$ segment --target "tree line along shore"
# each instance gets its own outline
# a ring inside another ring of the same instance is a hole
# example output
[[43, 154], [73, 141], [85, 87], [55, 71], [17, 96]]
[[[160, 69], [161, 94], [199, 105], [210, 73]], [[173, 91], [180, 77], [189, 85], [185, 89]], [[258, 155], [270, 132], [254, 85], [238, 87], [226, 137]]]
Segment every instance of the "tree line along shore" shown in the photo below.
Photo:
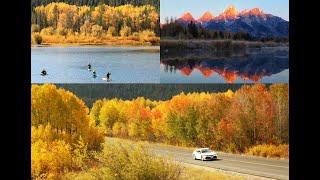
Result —
[[63, 3], [51, 3], [44, 6], [43, 5], [34, 7], [31, 12], [32, 16], [31, 35], [32, 44], [43, 44], [47, 45], [54, 44], [82, 44], [91, 45], [95, 44], [108, 45], [159, 45], [160, 39], [159, 18], [159, 14], [157, 10], [154, 6], [148, 5], [135, 6], [130, 4], [117, 6], [111, 6], [104, 4], [100, 4], [97, 6], [88, 6], [84, 5], [80, 6]]
[[224, 39], [212, 39], [208, 40], [200, 39], [183, 39], [179, 40], [175, 39], [161, 39], [160, 45], [161, 47], [160, 55], [161, 59], [166, 60], [177, 60], [200, 59], [218, 59], [232, 57], [245, 57], [248, 53], [248, 51], [256, 49], [257, 50], [264, 48], [277, 48], [275, 49], [283, 48], [287, 48], [289, 44], [270, 41], [266, 42], [256, 41], [236, 40]]

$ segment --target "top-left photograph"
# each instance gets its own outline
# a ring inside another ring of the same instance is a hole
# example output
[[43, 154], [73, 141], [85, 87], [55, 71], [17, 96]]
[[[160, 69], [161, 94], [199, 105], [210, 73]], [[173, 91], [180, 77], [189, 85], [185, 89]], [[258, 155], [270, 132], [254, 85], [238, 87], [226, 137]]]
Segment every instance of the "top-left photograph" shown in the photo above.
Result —
[[31, 83], [160, 83], [160, 22], [159, 18], [160, 6], [160, 0], [146, 0], [142, 1], [130, 0], [102, 0], [98, 1], [82, 0], [67, 0], [63, 2], [57, 2], [60, 0], [49, 0], [45, 1], [31, 0]]

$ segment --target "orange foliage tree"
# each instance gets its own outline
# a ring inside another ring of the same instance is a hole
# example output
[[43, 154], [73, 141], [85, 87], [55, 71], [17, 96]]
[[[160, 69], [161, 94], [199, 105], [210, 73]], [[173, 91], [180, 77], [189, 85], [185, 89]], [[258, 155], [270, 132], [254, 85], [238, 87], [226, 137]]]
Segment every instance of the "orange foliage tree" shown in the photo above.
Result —
[[[99, 100], [94, 104], [89, 116], [94, 117], [105, 117], [102, 119], [112, 119], [112, 123], [105, 130], [108, 135], [138, 139], [165, 142], [179, 145], [206, 146], [211, 146], [218, 149], [235, 152], [243, 152], [248, 148], [260, 144], [271, 144], [288, 143], [288, 101], [286, 85], [276, 85], [272, 86], [268, 89], [265, 85], [257, 84], [250, 86], [246, 85], [235, 92], [229, 90], [224, 93], [191, 93], [187, 94], [183, 93], [177, 95], [166, 101], [153, 101], [143, 98], [139, 98], [129, 101], [125, 101], [116, 99], [106, 100]], [[109, 106], [112, 101], [113, 105]]]

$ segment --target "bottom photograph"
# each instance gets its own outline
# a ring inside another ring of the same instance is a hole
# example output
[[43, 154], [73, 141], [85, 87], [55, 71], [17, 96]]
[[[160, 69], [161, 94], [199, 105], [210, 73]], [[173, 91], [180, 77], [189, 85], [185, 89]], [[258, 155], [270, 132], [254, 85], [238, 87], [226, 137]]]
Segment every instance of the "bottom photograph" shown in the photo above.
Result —
[[142, 179], [177, 180], [191, 179], [195, 180], [212, 179], [289, 179], [289, 88], [287, 84], [115, 84], [32, 84], [31, 97], [31, 164], [32, 179], [83, 179], [138, 180]]

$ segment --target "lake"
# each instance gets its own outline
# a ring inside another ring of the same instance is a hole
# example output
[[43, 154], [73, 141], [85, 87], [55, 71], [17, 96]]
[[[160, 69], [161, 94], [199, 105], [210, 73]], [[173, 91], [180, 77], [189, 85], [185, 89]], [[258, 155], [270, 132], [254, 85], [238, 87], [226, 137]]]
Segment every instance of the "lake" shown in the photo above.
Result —
[[161, 59], [160, 72], [160, 82], [163, 83], [230, 83], [228, 84], [237, 83], [289, 83], [289, 47], [276, 47], [270, 48], [253, 49], [249, 49], [244, 56], [238, 57], [232, 57], [217, 59], [218, 58], [210, 59], [189, 59], [185, 60]]
[[[31, 78], [31, 83], [159, 83], [160, 79], [159, 65], [160, 63], [159, 47], [116, 47], [94, 46], [78, 46], [54, 47], [31, 47], [31, 69], [32, 73]], [[96, 69], [97, 77], [94, 79], [92, 72], [88, 71], [88, 63], [92, 64], [92, 69]], [[111, 74], [111, 81], [109, 82], [103, 80], [103, 78], [109, 71]], [[48, 74], [47, 76], [40, 76], [42, 69], [46, 70]]]

